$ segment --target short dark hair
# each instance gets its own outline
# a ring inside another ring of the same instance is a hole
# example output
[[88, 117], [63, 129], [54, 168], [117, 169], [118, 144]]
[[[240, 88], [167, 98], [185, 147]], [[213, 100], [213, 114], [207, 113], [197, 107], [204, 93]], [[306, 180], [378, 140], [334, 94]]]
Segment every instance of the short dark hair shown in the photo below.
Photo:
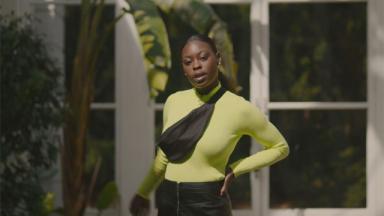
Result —
[[[199, 41], [207, 43], [210, 47], [212, 51], [216, 54], [218, 54], [218, 51], [215, 43], [213, 39], [205, 35], [201, 34], [197, 34], [189, 37], [184, 44], [182, 48], [184, 48], [186, 45], [187, 44], [192, 41]], [[236, 94], [238, 94], [239, 93], [235, 85], [232, 81], [228, 79], [226, 75], [219, 69], [218, 78], [221, 83], [223, 87]]]
[[192, 41], [199, 41], [207, 43], [215, 54], [218, 52], [216, 45], [213, 39], [205, 35], [200, 34], [196, 34], [189, 37], [184, 44], [183, 48], [185, 45]]

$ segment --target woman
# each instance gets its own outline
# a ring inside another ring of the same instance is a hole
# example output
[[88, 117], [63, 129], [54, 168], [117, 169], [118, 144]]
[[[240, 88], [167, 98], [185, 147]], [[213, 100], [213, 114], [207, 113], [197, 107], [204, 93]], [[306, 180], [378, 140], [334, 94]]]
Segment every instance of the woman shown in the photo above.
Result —
[[[169, 96], [165, 102], [163, 116], [163, 132], [156, 157], [148, 173], [131, 202], [130, 210], [134, 216], [149, 209], [149, 195], [157, 186], [160, 182], [164, 181], [164, 192], [159, 200], [158, 207], [158, 215], [163, 216], [183, 215], [202, 216], [224, 216], [231, 215], [231, 204], [227, 192], [230, 184], [234, 178], [242, 174], [268, 166], [286, 157], [289, 153], [289, 148], [284, 138], [280, 133], [265, 117], [260, 110], [241, 97], [223, 89], [219, 77], [218, 66], [221, 60], [220, 56], [213, 41], [208, 37], [200, 35], [194, 35], [188, 39], [182, 50], [182, 66], [185, 75], [193, 87], [192, 89], [177, 92]], [[227, 164], [228, 160], [238, 141], [244, 135], [250, 135], [264, 146], [263, 150], [255, 154], [237, 161], [231, 164]], [[188, 134], [196, 131], [196, 126], [203, 125], [201, 131], [190, 136], [196, 140], [188, 143]], [[208, 107], [208, 104], [214, 104], [205, 110], [199, 115], [191, 116], [197, 110]], [[187, 125], [185, 132], [177, 131], [181, 124]], [[168, 147], [170, 142], [175, 142], [175, 146]], [[172, 136], [171, 130], [176, 130]], [[209, 112], [213, 110], [211, 114], [204, 114]], [[195, 124], [193, 127], [187, 124]], [[172, 141], [170, 137], [174, 136]]]

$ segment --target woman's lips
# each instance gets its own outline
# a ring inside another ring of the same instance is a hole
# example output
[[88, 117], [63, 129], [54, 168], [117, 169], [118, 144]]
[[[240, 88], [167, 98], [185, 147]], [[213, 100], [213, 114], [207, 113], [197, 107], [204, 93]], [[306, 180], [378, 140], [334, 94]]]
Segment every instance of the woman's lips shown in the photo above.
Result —
[[197, 83], [200, 83], [204, 81], [207, 75], [206, 73], [200, 73], [198, 74], [197, 74], [193, 76], [193, 80]]

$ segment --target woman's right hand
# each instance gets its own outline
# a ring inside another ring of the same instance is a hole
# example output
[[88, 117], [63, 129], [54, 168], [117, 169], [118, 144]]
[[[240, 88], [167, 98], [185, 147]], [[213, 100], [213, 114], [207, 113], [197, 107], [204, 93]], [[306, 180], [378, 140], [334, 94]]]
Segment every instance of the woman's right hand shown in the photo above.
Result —
[[150, 200], [149, 202], [149, 200], [142, 197], [137, 194], [136, 194], [131, 201], [130, 206], [130, 211], [133, 216], [142, 216], [149, 215]]

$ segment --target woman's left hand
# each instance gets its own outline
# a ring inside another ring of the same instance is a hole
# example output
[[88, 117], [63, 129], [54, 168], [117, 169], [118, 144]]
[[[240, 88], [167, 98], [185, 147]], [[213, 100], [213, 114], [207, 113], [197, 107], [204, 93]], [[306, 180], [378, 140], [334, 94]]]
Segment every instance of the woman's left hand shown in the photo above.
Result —
[[222, 187], [220, 191], [220, 196], [222, 196], [227, 192], [230, 185], [234, 179], [235, 178], [234, 174], [230, 168], [228, 168], [226, 176]]

